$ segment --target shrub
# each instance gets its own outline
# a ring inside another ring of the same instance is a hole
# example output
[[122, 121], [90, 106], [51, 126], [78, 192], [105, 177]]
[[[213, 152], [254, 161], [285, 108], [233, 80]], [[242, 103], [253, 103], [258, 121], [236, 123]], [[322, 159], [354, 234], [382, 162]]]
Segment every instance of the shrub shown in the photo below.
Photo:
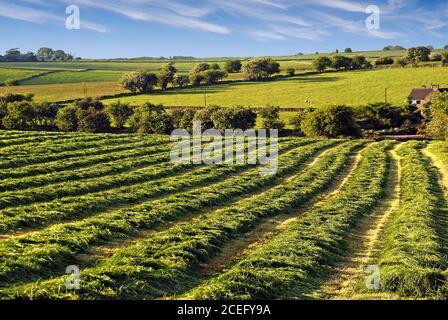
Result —
[[158, 82], [158, 78], [156, 74], [143, 71], [135, 71], [137, 72], [132, 72], [124, 74], [120, 82], [123, 88], [130, 91], [134, 93], [146, 93], [151, 92]]
[[130, 126], [133, 131], [139, 133], [155, 133], [166, 134], [170, 133], [173, 129], [173, 125], [171, 117], [167, 113], [162, 105], [154, 105], [147, 102], [145, 105], [137, 107], [134, 112], [129, 121]]
[[20, 86], [20, 81], [17, 79], [9, 79], [5, 80], [4, 84], [6, 85], [4, 86]]
[[180, 119], [178, 128], [184, 129], [189, 131], [192, 132], [193, 128], [193, 123], [196, 112], [195, 110], [191, 109], [185, 109], [182, 116]]
[[297, 71], [293, 68], [288, 68], [286, 71], [287, 75], [290, 76], [295, 76], [296, 72]]
[[35, 110], [31, 102], [25, 101], [20, 102], [15, 102], [7, 104], [6, 114], [2, 121], [4, 128], [11, 130], [29, 130], [34, 128]]
[[104, 106], [102, 102], [97, 98], [87, 97], [88, 98], [79, 99], [75, 101], [73, 105], [78, 108], [82, 110], [88, 110], [89, 108], [93, 108], [96, 110], [103, 110], [104, 108]]
[[28, 94], [22, 95], [24, 94], [20, 94], [6, 93], [8, 94], [0, 95], [0, 103], [6, 103], [27, 101], [29, 102], [33, 100], [33, 94]]
[[204, 75], [201, 73], [190, 73], [189, 77], [190, 83], [194, 86], [199, 86], [204, 79]]
[[41, 103], [33, 103], [34, 113], [34, 123], [36, 127], [42, 130], [49, 130], [54, 128], [55, 120], [56, 116], [58, 112], [58, 106], [45, 102]]
[[203, 82], [204, 80], [206, 84], [214, 84], [218, 82], [224, 78], [228, 75], [226, 71], [216, 70], [213, 69], [202, 72], [200, 75], [203, 77]]
[[268, 106], [259, 111], [259, 115], [260, 115], [263, 121], [262, 124], [263, 128], [268, 129], [276, 129], [280, 130], [284, 128], [285, 124], [284, 123], [280, 121], [280, 107]]
[[77, 114], [78, 108], [75, 106], [67, 106], [62, 108], [58, 111], [56, 116], [55, 123], [58, 129], [65, 132], [74, 132], [78, 130], [78, 119]]
[[92, 107], [91, 107], [86, 110], [80, 109], [77, 110], [78, 126], [77, 130], [80, 132], [93, 133], [105, 133], [110, 131], [110, 124], [109, 119], [107, 115], [104, 111], [98, 110]]
[[238, 129], [245, 130], [250, 129], [255, 127], [257, 116], [256, 112], [249, 108], [240, 106], [234, 106], [236, 107], [222, 108], [213, 113], [211, 117], [215, 128], [223, 132], [227, 129]]
[[228, 73], [237, 73], [241, 71], [242, 65], [241, 61], [237, 59], [233, 60], [230, 60], [226, 62], [226, 64], [225, 68]]
[[221, 108], [217, 106], [208, 106], [207, 108], [203, 109], [200, 110], [196, 112], [194, 117], [194, 121], [198, 121], [201, 122], [202, 130], [205, 130], [214, 128], [214, 124], [212, 118], [213, 115], [217, 112], [221, 110]]
[[446, 51], [442, 53], [442, 57], [441, 61], [443, 65], [444, 66], [448, 65], [448, 51]]
[[308, 136], [324, 136], [330, 138], [335, 138], [341, 136], [353, 136], [357, 137], [360, 136], [360, 130], [355, 121], [353, 109], [345, 106], [335, 106], [324, 109], [320, 109], [306, 114], [306, 115], [301, 123], [301, 131]]
[[434, 62], [438, 62], [442, 61], [442, 55], [439, 53], [435, 53], [430, 56], [430, 60]]
[[404, 58], [399, 57], [395, 59], [395, 63], [397, 66], [406, 67], [408, 63], [405, 58]]
[[120, 101], [108, 105], [105, 109], [106, 114], [109, 118], [111, 125], [116, 128], [123, 129], [130, 116], [133, 114], [133, 109], [129, 104], [125, 103], [122, 104]]
[[332, 67], [336, 69], [336, 70], [340, 70], [342, 69], [347, 70], [351, 68], [352, 67], [353, 59], [351, 58], [340, 55], [334, 55], [332, 59]]
[[394, 64], [394, 59], [390, 57], [381, 57], [375, 61], [375, 65], [377, 66], [386, 65], [390, 65]]

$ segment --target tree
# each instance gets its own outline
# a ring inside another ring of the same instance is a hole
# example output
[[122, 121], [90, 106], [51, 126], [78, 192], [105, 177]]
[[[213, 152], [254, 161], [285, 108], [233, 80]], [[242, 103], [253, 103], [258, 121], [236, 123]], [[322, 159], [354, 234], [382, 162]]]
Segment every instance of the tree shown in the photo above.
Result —
[[56, 116], [58, 111], [58, 107], [56, 105], [45, 102], [41, 103], [33, 103], [34, 113], [34, 121], [35, 127], [41, 130], [46, 130], [53, 129]]
[[351, 48], [347, 48], [343, 51], [346, 53], [352, 53], [353, 52]]
[[352, 65], [352, 58], [347, 57], [340, 55], [334, 55], [332, 59], [332, 66], [337, 70], [345, 69], [346, 70], [350, 69]]
[[273, 75], [280, 72], [280, 64], [270, 58], [261, 58], [263, 59], [252, 60], [245, 64], [243, 68], [246, 76], [250, 80], [254, 81], [267, 80]]
[[211, 85], [209, 84], [214, 84], [218, 82], [224, 78], [228, 76], [227, 72], [225, 71], [211, 69], [206, 71], [205, 71], [200, 74], [203, 78], [206, 84]]
[[426, 128], [428, 136], [432, 138], [439, 139], [446, 139], [448, 136], [448, 93], [436, 93], [433, 99], [430, 107], [430, 111], [431, 115], [430, 120]]
[[260, 115], [263, 121], [262, 126], [266, 129], [276, 129], [280, 130], [284, 128], [285, 124], [284, 123], [280, 121], [280, 107], [276, 106], [277, 107], [271, 106], [267, 106], [259, 111], [259, 115]]
[[434, 62], [438, 62], [442, 61], [442, 55], [438, 53], [434, 53], [430, 56], [430, 60]]
[[6, 93], [8, 94], [0, 95], [0, 103], [4, 103], [7, 104], [13, 102], [19, 102], [26, 101], [31, 102], [33, 99], [33, 94], [28, 94], [22, 95], [24, 94], [20, 94]]
[[52, 60], [54, 55], [54, 51], [50, 48], [49, 48], [43, 47], [45, 48], [40, 48], [37, 53], [37, 56], [38, 60], [43, 61], [47, 61]]
[[406, 59], [399, 57], [395, 59], [395, 64], [398, 66], [405, 67], [407, 66], [407, 62]]
[[226, 64], [225, 68], [228, 73], [237, 73], [241, 71], [242, 65], [241, 61], [237, 59], [233, 59], [235, 60], [228, 60], [226, 63]]
[[90, 108], [93, 108], [100, 111], [104, 109], [104, 104], [97, 98], [87, 97], [85, 98], [76, 100], [73, 104], [76, 107], [82, 110], [86, 110]]
[[6, 61], [15, 62], [17, 62], [21, 60], [21, 53], [19, 49], [18, 48], [15, 48], [7, 50], [4, 57], [5, 57]]
[[201, 63], [197, 65], [193, 68], [192, 73], [193, 73], [197, 74], [210, 69], [210, 65], [207, 63]]
[[419, 62], [426, 62], [430, 60], [430, 58], [431, 50], [426, 47], [417, 47], [413, 48], [409, 48], [406, 54], [406, 59], [411, 62], [413, 66], [417, 66]]
[[257, 116], [256, 112], [249, 108], [240, 106], [236, 106], [234, 107], [222, 108], [213, 113], [211, 117], [215, 128], [223, 132], [227, 129], [238, 129], [245, 130], [254, 128], [256, 122]]
[[433, 45], [429, 45], [427, 46], [426, 47], [426, 48], [432, 51], [436, 50], [435, 49]]
[[143, 71], [137, 71], [135, 72], [131, 72], [124, 75], [120, 81], [123, 88], [130, 91], [134, 93], [147, 93], [151, 92], [158, 82], [158, 78], [156, 74]]
[[353, 57], [352, 62], [352, 68], [357, 69], [367, 69], [371, 67], [371, 63], [368, 61], [367, 61], [366, 57], [361, 55], [356, 55], [358, 56]]
[[190, 73], [189, 78], [190, 83], [194, 86], [196, 86], [200, 85], [203, 80], [204, 82], [204, 76], [202, 72], [200, 73]]
[[77, 113], [78, 109], [77, 107], [72, 105], [73, 106], [67, 106], [62, 108], [58, 110], [55, 121], [55, 123], [58, 129], [65, 132], [76, 132], [78, 129], [78, 120]]
[[9, 130], [30, 130], [34, 128], [35, 111], [31, 102], [25, 101], [21, 102], [15, 102], [7, 104], [6, 114], [3, 119], [2, 123], [5, 128]]
[[313, 112], [308, 113], [303, 120], [301, 124], [301, 131], [308, 136], [324, 136], [330, 138], [334, 138], [342, 136], [354, 136], [358, 137], [360, 134], [360, 130], [355, 121], [353, 109], [345, 106], [336, 106], [324, 109], [320, 109]]
[[324, 56], [316, 58], [313, 62], [313, 66], [318, 72], [322, 72], [331, 67], [332, 66], [332, 62], [331, 59], [325, 56]]
[[162, 105], [154, 105], [150, 103], [146, 103], [145, 105], [137, 107], [134, 112], [129, 121], [130, 126], [133, 131], [139, 133], [150, 133], [169, 134], [173, 129], [173, 125], [171, 117], [167, 113]]
[[293, 68], [288, 68], [286, 71], [287, 75], [290, 76], [295, 76], [296, 72], [297, 71]]
[[448, 51], [446, 51], [442, 53], [442, 57], [441, 61], [443, 65], [443, 66], [447, 66], [448, 64]]
[[403, 51], [407, 49], [402, 46], [398, 45], [392, 46], [394, 45], [389, 45], [391, 46], [388, 46], [382, 49], [385, 51]]
[[180, 119], [178, 127], [179, 128], [187, 130], [190, 132], [194, 131], [193, 130], [193, 123], [196, 112], [195, 110], [191, 109], [185, 109], [183, 113], [181, 118]]
[[104, 111], [100, 110], [91, 107], [86, 110], [80, 109], [77, 110], [78, 126], [78, 132], [95, 133], [103, 133], [110, 132], [110, 124], [109, 119], [107, 115]]
[[221, 70], [221, 66], [220, 68], [219, 64], [215, 63], [211, 65], [210, 66], [210, 70]]
[[110, 105], [106, 106], [105, 111], [109, 118], [111, 125], [119, 129], [123, 129], [126, 123], [130, 117], [133, 113], [133, 109], [129, 104], [118, 101], [118, 102], [111, 103]]
[[380, 57], [382, 58], [378, 58], [375, 62], [376, 67], [377, 66], [384, 65], [391, 65], [395, 62], [393, 58], [389, 57]]
[[188, 76], [184, 75], [182, 75], [176, 74], [173, 80], [173, 84], [179, 86], [177, 87], [182, 88], [188, 85], [190, 81]]
[[304, 120], [308, 113], [312, 112], [310, 111], [302, 111], [304, 112], [299, 112], [294, 116], [291, 119], [289, 123], [294, 129], [296, 131], [302, 134], [303, 134], [301, 128], [303, 120]]
[[202, 130], [205, 130], [214, 128], [214, 124], [212, 118], [213, 115], [217, 112], [221, 110], [221, 107], [217, 106], [209, 106], [204, 109], [202, 109], [196, 112], [194, 117], [194, 121], [197, 121], [201, 123]]
[[445, 45], [443, 49], [446, 50], [448, 50], [448, 45]]
[[400, 127], [406, 119], [401, 112], [403, 112], [402, 108], [394, 106], [388, 103], [373, 103], [363, 106], [357, 109], [356, 114], [357, 123], [361, 125], [364, 129], [373, 130], [387, 129]]
[[165, 91], [168, 85], [168, 84], [172, 83], [177, 72], [177, 70], [172, 64], [168, 64], [161, 69], [158, 75], [158, 82], [161, 88]]

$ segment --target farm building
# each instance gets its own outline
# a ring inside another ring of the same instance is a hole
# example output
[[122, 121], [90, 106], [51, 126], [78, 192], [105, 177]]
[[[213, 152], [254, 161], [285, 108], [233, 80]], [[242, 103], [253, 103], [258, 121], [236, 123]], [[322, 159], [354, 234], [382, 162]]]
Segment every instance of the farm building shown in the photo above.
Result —
[[426, 104], [431, 102], [435, 92], [448, 92], [448, 88], [440, 88], [440, 85], [436, 85], [434, 84], [429, 88], [413, 89], [410, 96], [413, 104], [420, 107]]

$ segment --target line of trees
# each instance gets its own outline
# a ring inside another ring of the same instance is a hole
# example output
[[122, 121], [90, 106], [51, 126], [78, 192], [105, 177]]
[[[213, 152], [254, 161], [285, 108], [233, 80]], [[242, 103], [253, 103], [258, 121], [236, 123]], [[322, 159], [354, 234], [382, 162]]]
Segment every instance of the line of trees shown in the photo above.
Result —
[[0, 55], [0, 62], [26, 62], [49, 61], [70, 61], [75, 58], [70, 54], [65, 53], [63, 50], [55, 50], [48, 48], [40, 48], [36, 54], [32, 52], [23, 53], [17, 48], [13, 48], [6, 51], [4, 55]]
[[332, 68], [336, 70], [346, 70], [367, 69], [372, 69], [372, 64], [367, 60], [365, 56], [360, 55], [353, 57], [349, 57], [341, 55], [335, 55], [332, 57], [323, 56], [316, 58], [313, 62], [313, 66], [317, 71], [322, 72], [328, 69]]

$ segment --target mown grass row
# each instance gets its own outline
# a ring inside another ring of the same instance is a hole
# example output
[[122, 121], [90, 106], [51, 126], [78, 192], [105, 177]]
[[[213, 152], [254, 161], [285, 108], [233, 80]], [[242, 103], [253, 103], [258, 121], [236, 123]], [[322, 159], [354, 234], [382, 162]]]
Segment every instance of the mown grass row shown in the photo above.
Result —
[[168, 139], [158, 138], [149, 139], [144, 137], [134, 136], [117, 136], [114, 138], [110, 138], [99, 136], [98, 137], [82, 136], [78, 136], [71, 139], [63, 140], [59, 142], [50, 141], [47, 143], [41, 143], [37, 145], [25, 145], [20, 148], [14, 147], [9, 147], [4, 150], [5, 154], [2, 154], [0, 158], [2, 161], [22, 159], [27, 159], [31, 157], [39, 159], [48, 156], [59, 156], [59, 154], [66, 154], [73, 153], [73, 156], [76, 156], [77, 152], [87, 149], [96, 150], [93, 148], [101, 148], [143, 142], [156, 144], [157, 143], [163, 143], [168, 141]]
[[[311, 145], [297, 148], [281, 156], [279, 160], [279, 169], [276, 175], [260, 176], [259, 168], [247, 165], [243, 166], [207, 166], [190, 175], [186, 175], [181, 179], [173, 176], [171, 188], [178, 193], [157, 200], [147, 201], [136, 206], [119, 209], [97, 215], [77, 222], [60, 225], [56, 225], [33, 234], [0, 242], [0, 286], [33, 279], [39, 276], [48, 276], [62, 272], [67, 263], [73, 263], [76, 253], [83, 252], [93, 245], [99, 244], [108, 239], [115, 239], [129, 236], [134, 234], [140, 229], [149, 229], [178, 218], [183, 215], [194, 213], [218, 205], [224, 204], [233, 198], [250, 192], [254, 192], [266, 186], [275, 184], [283, 176], [295, 171], [305, 162], [321, 150], [336, 144], [339, 141], [322, 141]], [[143, 192], [147, 192], [145, 188], [141, 188], [126, 195], [130, 197], [138, 196]], [[240, 167], [246, 167], [246, 172], [229, 176], [231, 172], [238, 173]], [[221, 182], [216, 183], [220, 174], [225, 173], [227, 178]], [[185, 192], [186, 186], [197, 189]], [[170, 189], [164, 190], [165, 194], [170, 193]], [[166, 187], [166, 183], [160, 187]]]
[[[29, 147], [30, 153], [29, 155], [24, 157], [18, 157], [10, 156], [9, 158], [0, 160], [0, 168], [12, 171], [14, 169], [26, 166], [43, 164], [68, 159], [73, 159], [98, 155], [105, 155], [116, 152], [132, 150], [144, 147], [148, 147], [161, 146], [165, 145], [168, 141], [159, 141], [156, 139], [148, 141], [141, 141], [123, 140], [114, 142], [113, 139], [109, 144], [106, 140], [101, 142], [96, 145], [86, 148], [79, 149], [74, 151], [56, 152], [49, 150], [45, 153], [43, 152], [39, 154], [32, 154], [33, 147]], [[78, 147], [75, 143], [75, 148], [79, 148]]]
[[[402, 170], [400, 200], [399, 208], [394, 212], [386, 228], [379, 257], [379, 263], [381, 274], [381, 283], [383, 291], [391, 291], [405, 296], [424, 297], [437, 297], [437, 292], [446, 280], [446, 276], [443, 272], [447, 266], [446, 254], [441, 242], [440, 235], [437, 231], [444, 214], [443, 210], [446, 205], [438, 185], [437, 176], [429, 161], [422, 153], [422, 149], [426, 144], [422, 142], [409, 142], [400, 147], [396, 152], [400, 157], [401, 166]], [[440, 232], [446, 233], [446, 229]]]
[[323, 202], [319, 203], [307, 212], [303, 218], [295, 221], [284, 231], [273, 239], [250, 252], [239, 262], [228, 270], [204, 283], [187, 294], [182, 298], [203, 299], [297, 299], [306, 298], [305, 294], [311, 287], [316, 278], [322, 275], [328, 266], [337, 261], [346, 248], [346, 234], [355, 227], [358, 221], [371, 212], [377, 202], [382, 196], [390, 161], [385, 151], [391, 146], [391, 142], [381, 142], [368, 147], [362, 154], [362, 158], [349, 181], [337, 195]]
[[0, 171], [0, 179], [22, 178], [25, 177], [51, 173], [68, 170], [73, 170], [101, 163], [134, 157], [144, 156], [150, 154], [167, 153], [168, 155], [171, 148], [169, 144], [156, 145], [148, 144], [150, 145], [134, 149], [133, 146], [126, 146], [124, 150], [113, 152], [107, 152], [102, 154], [103, 150], [99, 152], [101, 153], [96, 156], [95, 151], [91, 152], [95, 155], [87, 155], [83, 157], [75, 157], [72, 159], [69, 155], [65, 159], [61, 159], [44, 163], [31, 164], [23, 167], [4, 169]]
[[62, 285], [64, 281], [60, 278], [23, 287], [6, 290], [3, 297], [40, 298], [128, 298], [133, 299], [154, 298], [184, 290], [196, 282], [194, 271], [200, 262], [206, 260], [218, 252], [221, 246], [251, 229], [265, 217], [288, 212], [299, 205], [304, 203], [330, 185], [339, 172], [346, 166], [353, 151], [361, 146], [364, 142], [350, 142], [329, 151], [316, 161], [313, 166], [285, 181], [280, 185], [258, 194], [240, 200], [223, 208], [205, 213], [196, 218], [155, 234], [129, 247], [120, 249], [111, 257], [105, 260], [96, 267], [83, 271], [81, 290], [76, 293], [65, 292]]
[[3, 152], [7, 147], [16, 146], [26, 145], [31, 144], [35, 144], [48, 141], [54, 141], [62, 139], [66, 139], [69, 137], [60, 136], [46, 135], [43, 135], [39, 136], [31, 136], [21, 137], [14, 139], [12, 139], [0, 140], [0, 152]]

